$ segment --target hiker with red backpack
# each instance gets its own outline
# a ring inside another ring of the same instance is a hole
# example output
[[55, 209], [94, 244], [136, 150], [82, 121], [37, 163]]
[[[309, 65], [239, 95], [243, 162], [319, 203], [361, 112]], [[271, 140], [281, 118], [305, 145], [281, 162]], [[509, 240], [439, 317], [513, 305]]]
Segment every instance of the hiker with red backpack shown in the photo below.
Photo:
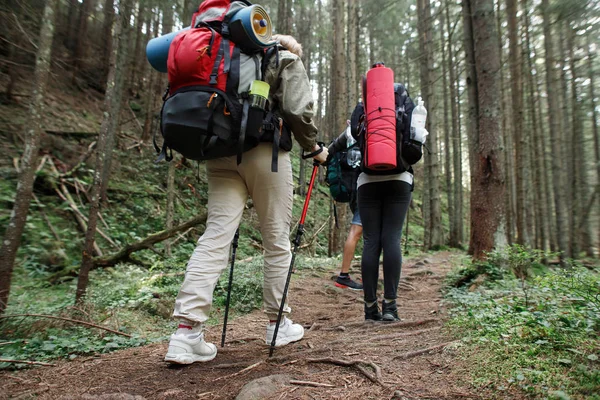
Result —
[[[361, 172], [357, 180], [358, 209], [363, 221], [363, 251], [361, 265], [363, 287], [365, 320], [386, 321], [399, 321], [396, 301], [402, 263], [401, 244], [402, 227], [410, 204], [413, 187], [413, 171], [411, 166], [422, 158], [422, 147], [427, 133], [421, 112], [424, 108], [420, 101], [418, 113], [403, 84], [394, 83], [393, 72], [382, 63], [373, 66], [363, 78], [363, 103], [358, 104], [353, 114], [359, 116], [354, 138], [359, 142], [362, 156]], [[384, 290], [381, 311], [378, 304], [377, 287], [379, 276], [379, 260], [383, 251]]]
[[[317, 129], [313, 120], [313, 101], [311, 87], [301, 59], [301, 46], [290, 36], [272, 36], [277, 43], [268, 43], [270, 23], [264, 9], [258, 9], [247, 1], [205, 0], [192, 20], [192, 28], [179, 33], [170, 44], [168, 62], [170, 89], [163, 108], [161, 125], [164, 141], [160, 158], [169, 158], [172, 149], [194, 160], [205, 160], [208, 182], [208, 212], [205, 230], [188, 262], [184, 281], [177, 297], [173, 316], [179, 320], [178, 329], [171, 337], [165, 361], [180, 364], [210, 361], [217, 355], [216, 345], [205, 341], [203, 329], [211, 308], [213, 292], [220, 275], [227, 266], [229, 249], [243, 214], [248, 195], [252, 198], [259, 219], [264, 249], [264, 279], [263, 290], [264, 308], [269, 319], [265, 341], [280, 346], [302, 339], [304, 328], [285, 317], [276, 328], [280, 306], [287, 315], [292, 309], [282, 304], [290, 262], [292, 258], [289, 239], [293, 200], [292, 166], [289, 153], [292, 146], [292, 133], [304, 151], [318, 163], [326, 161], [328, 150], [316, 143]], [[241, 26], [250, 39], [234, 41], [236, 30]], [[237, 25], [240, 13], [254, 13]]]

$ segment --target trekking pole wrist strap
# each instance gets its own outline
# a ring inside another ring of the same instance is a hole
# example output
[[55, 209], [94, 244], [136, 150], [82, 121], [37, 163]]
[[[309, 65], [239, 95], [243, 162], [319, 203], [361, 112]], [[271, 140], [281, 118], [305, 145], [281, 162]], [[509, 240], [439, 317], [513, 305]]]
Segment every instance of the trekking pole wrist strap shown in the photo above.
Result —
[[314, 157], [322, 153], [323, 152], [324, 144], [323, 142], [318, 142], [317, 144], [319, 147], [320, 148], [308, 154], [305, 154], [304, 149], [302, 153], [302, 158], [305, 159], [313, 158]]

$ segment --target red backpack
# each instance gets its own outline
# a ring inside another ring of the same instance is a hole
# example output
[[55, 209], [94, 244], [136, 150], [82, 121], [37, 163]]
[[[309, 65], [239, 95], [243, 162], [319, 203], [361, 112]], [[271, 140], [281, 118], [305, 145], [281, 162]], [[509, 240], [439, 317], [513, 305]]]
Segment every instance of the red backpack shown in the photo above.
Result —
[[[280, 124], [265, 110], [254, 106], [249, 100], [249, 90], [252, 80], [262, 80], [269, 58], [278, 51], [276, 46], [266, 49], [243, 49], [231, 40], [230, 19], [241, 7], [230, 0], [205, 0], [193, 16], [191, 29], [185, 30], [175, 37], [170, 46], [167, 65], [169, 85], [161, 113], [161, 130], [164, 140], [162, 151], [155, 145], [160, 153], [158, 161], [171, 158], [167, 150], [174, 150], [191, 160], [206, 160], [236, 155], [241, 163], [242, 153], [265, 141], [265, 131]], [[278, 148], [280, 134], [271, 132], [271, 138], [276, 139]], [[247, 6], [251, 6], [250, 2], [242, 1]]]

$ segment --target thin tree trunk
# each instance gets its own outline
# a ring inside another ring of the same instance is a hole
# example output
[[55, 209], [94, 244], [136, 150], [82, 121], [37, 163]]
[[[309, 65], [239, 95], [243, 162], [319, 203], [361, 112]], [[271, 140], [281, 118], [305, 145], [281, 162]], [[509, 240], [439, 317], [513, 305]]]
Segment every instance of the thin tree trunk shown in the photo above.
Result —
[[515, 150], [514, 154], [515, 158], [513, 163], [514, 167], [516, 194], [516, 211], [517, 243], [522, 244], [526, 244], [528, 240], [526, 233], [525, 205], [526, 201], [525, 187], [527, 180], [525, 174], [525, 139], [522, 127], [523, 116], [522, 85], [520, 52], [518, 39], [517, 0], [506, 0], [506, 9], [508, 20], [509, 54], [511, 91], [511, 106], [513, 142]]
[[[166, 218], [166, 229], [169, 230], [173, 227], [175, 207], [175, 177], [176, 173], [175, 160], [172, 160], [169, 164], [168, 170], [167, 183], [167, 197]], [[165, 243], [165, 248], [167, 256], [172, 256], [171, 247], [171, 243], [169, 239]]]
[[542, 149], [543, 171], [542, 175], [544, 196], [545, 200], [545, 205], [547, 212], [544, 217], [545, 222], [548, 224], [549, 230], [548, 238], [551, 252], [556, 252], [558, 248], [556, 222], [554, 210], [554, 197], [553, 189], [550, 182], [552, 182], [552, 165], [550, 159], [551, 149], [549, 145], [549, 134], [550, 130], [548, 126], [549, 124], [548, 120], [544, 117], [542, 109], [542, 96], [541, 96], [543, 84], [540, 70], [538, 68], [538, 73], [534, 76], [536, 87], [536, 96], [539, 100], [536, 105], [537, 113], [539, 115], [540, 135], [540, 141]]
[[548, 214], [546, 207], [545, 194], [542, 175], [544, 170], [544, 165], [543, 160], [544, 154], [538, 122], [538, 116], [536, 112], [536, 96], [533, 71], [534, 67], [531, 55], [530, 26], [530, 18], [528, 4], [528, 0], [523, 0], [522, 5], [524, 22], [525, 50], [523, 53], [527, 61], [527, 68], [531, 73], [525, 74], [527, 78], [529, 97], [529, 108], [533, 138], [532, 164], [534, 173], [533, 190], [535, 210], [535, 220], [537, 241], [536, 242], [538, 248], [546, 250], [547, 239], [549, 230], [546, 218]]
[[503, 247], [506, 243], [505, 228], [504, 178], [502, 149], [500, 143], [500, 112], [498, 95], [498, 72], [501, 66], [498, 53], [497, 32], [494, 20], [494, 5], [492, 0], [463, 0], [471, 6], [467, 13], [472, 27], [473, 41], [469, 44], [473, 46], [477, 80], [478, 124], [475, 168], [472, 172], [473, 178], [471, 201], [471, 246], [474, 259], [483, 259], [491, 249]]
[[553, 156], [551, 156], [553, 177], [556, 224], [556, 235], [561, 262], [564, 266], [564, 259], [567, 255], [568, 245], [567, 241], [568, 225], [566, 219], [565, 195], [563, 173], [563, 168], [561, 154], [561, 143], [560, 139], [561, 133], [560, 127], [558, 102], [559, 96], [559, 92], [556, 86], [554, 63], [555, 58], [554, 53], [550, 17], [549, 0], [542, 0], [541, 6], [543, 17], [543, 23], [545, 54], [546, 77], [549, 111], [549, 119], [552, 150]]
[[[514, 243], [514, 214], [515, 216], [514, 207], [516, 200], [516, 192], [514, 184], [515, 182], [513, 171], [511, 170], [513, 153], [513, 142], [511, 133], [509, 117], [505, 84], [505, 77], [504, 68], [501, 68], [499, 73], [500, 79], [500, 105], [502, 118], [501, 121], [502, 139], [505, 150], [504, 154], [505, 172], [505, 178], [507, 185], [507, 189], [505, 195], [506, 217], [507, 223], [507, 239], [509, 243]], [[498, 49], [501, 65], [504, 65], [503, 57], [504, 57], [503, 47], [504, 39], [502, 25], [503, 19], [501, 9], [502, 0], [496, 0], [496, 22], [498, 33]]]
[[[479, 112], [477, 75], [475, 65], [475, 48], [473, 34], [473, 29], [471, 17], [472, 13], [471, 8], [471, 2], [467, 0], [462, 0], [462, 7], [463, 24], [464, 36], [465, 64], [466, 86], [468, 97], [467, 125], [468, 147], [470, 173], [470, 186], [472, 191], [475, 184], [475, 178], [473, 172], [476, 168], [475, 151], [479, 146], [479, 140], [478, 136], [479, 124], [478, 118]], [[468, 253], [472, 255], [474, 254], [473, 240], [470, 240]], [[469, 226], [473, 226], [472, 220]], [[472, 210], [472, 202], [470, 207]]]
[[585, 132], [583, 128], [582, 103], [578, 97], [578, 89], [577, 84], [578, 74], [575, 56], [575, 50], [577, 47], [576, 27], [567, 25], [567, 37], [568, 43], [571, 74], [571, 87], [572, 121], [573, 136], [572, 141], [573, 151], [572, 155], [573, 165], [573, 209], [572, 213], [575, 222], [574, 227], [575, 233], [573, 234], [578, 245], [574, 248], [584, 251], [591, 258], [594, 254], [592, 243], [590, 222], [589, 218], [581, 219], [584, 212], [584, 208], [589, 196], [589, 184], [586, 166], [585, 136]]
[[[143, 34], [142, 29], [146, 20], [146, 10], [144, 2], [139, 2], [137, 10], [136, 21], [134, 30], [135, 34], [135, 44], [133, 50], [132, 57], [129, 69], [129, 81], [125, 83], [128, 88], [133, 89], [137, 82], [137, 76], [139, 68], [139, 65], [144, 64], [147, 62], [143, 56], [142, 58], [142, 40]], [[135, 92], [139, 91], [139, 87], [135, 87]]]
[[[345, 40], [344, 42], [345, 32], [344, 26], [345, 20], [345, 0], [333, 0], [333, 16], [334, 20], [333, 33], [333, 46], [332, 79], [333, 85], [332, 92], [335, 99], [334, 107], [333, 128], [331, 132], [338, 132], [344, 127], [347, 116], [347, 70]], [[335, 253], [340, 253], [346, 232], [347, 220], [346, 222], [347, 208], [346, 204], [337, 204], [337, 212], [339, 224], [339, 229], [334, 230], [333, 235], [333, 249]]]
[[25, 137], [25, 148], [21, 160], [21, 170], [17, 185], [16, 194], [11, 217], [4, 234], [0, 255], [0, 315], [4, 312], [8, 303], [12, 274], [17, 253], [21, 241], [32, 196], [41, 135], [43, 131], [43, 114], [46, 86], [50, 69], [56, 16], [55, 12], [59, 0], [47, 0], [42, 20], [34, 74], [34, 84], [31, 102], [29, 106], [28, 127]]
[[421, 52], [423, 56], [421, 63], [421, 83], [423, 99], [428, 110], [428, 116], [426, 126], [429, 133], [430, 148], [431, 154], [427, 154], [425, 160], [425, 168], [427, 169], [426, 184], [429, 190], [428, 198], [429, 220], [424, 231], [429, 231], [428, 240], [425, 244], [425, 249], [435, 249], [440, 247], [444, 244], [442, 231], [440, 195], [439, 184], [438, 139], [436, 131], [436, 119], [437, 105], [434, 93], [435, 77], [433, 72], [434, 64], [432, 49], [433, 40], [432, 35], [433, 20], [431, 16], [431, 6], [429, 0], [418, 0], [417, 6], [418, 10], [420, 31], [419, 35]]
[[114, 19], [114, 0], [105, 0], [104, 5], [104, 17], [102, 33], [102, 42], [103, 56], [102, 60], [104, 60], [102, 78], [105, 83], [107, 80], [110, 66], [109, 64], [110, 56], [112, 48], [112, 30]]
[[[154, 71], [154, 69], [150, 69], [146, 88], [144, 91], [146, 99], [145, 110], [145, 120], [141, 140], [143, 142], [148, 142], [150, 138], [156, 100], [158, 96], [156, 89], [156, 82], [158, 78], [158, 72]], [[158, 15], [155, 14], [152, 32], [149, 37], [158, 37], [159, 21]], [[149, 22], [152, 20], [149, 17]]]
[[114, 45], [111, 55], [111, 63], [105, 99], [105, 111], [98, 138], [96, 163], [89, 210], [88, 227], [86, 234], [81, 266], [77, 285], [76, 302], [81, 302], [85, 295], [89, 280], [89, 273], [93, 266], [92, 254], [99, 211], [103, 188], [108, 177], [108, 171], [110, 167], [109, 155], [112, 151], [113, 137], [117, 128], [116, 123], [121, 107], [123, 91], [123, 75], [126, 65], [130, 32], [129, 21], [131, 14], [131, 6], [132, 0], [122, 0], [119, 7], [119, 14], [115, 28]]
[[[462, 218], [460, 196], [461, 189], [458, 185], [462, 174], [462, 169], [460, 156], [458, 148], [459, 131], [458, 126], [459, 118], [457, 104], [458, 100], [457, 95], [453, 45], [452, 44], [454, 33], [450, 21], [450, 4], [446, 0], [445, 9], [445, 21], [448, 34], [448, 52], [447, 67], [449, 75], [450, 117], [451, 138], [448, 149], [448, 155], [450, 155], [450, 144], [452, 147], [452, 166], [454, 179], [451, 186], [446, 189], [452, 193], [453, 203], [453, 210], [450, 214], [450, 203], [448, 207], [450, 223], [449, 246], [459, 248], [462, 240], [460, 233], [460, 223], [459, 218]], [[443, 26], [444, 22], [442, 19], [439, 26]], [[451, 167], [447, 166], [448, 170]]]
[[[451, 137], [451, 124], [449, 118], [448, 80], [447, 75], [447, 69], [452, 69], [450, 52], [450, 63], [447, 62], [446, 49], [446, 40], [444, 30], [444, 13], [439, 11], [440, 27], [440, 37], [442, 53], [442, 75], [443, 97], [444, 117], [443, 121], [444, 129], [444, 159], [447, 201], [449, 225], [449, 238], [456, 231], [455, 222], [455, 216], [456, 208], [454, 200], [454, 195], [452, 183], [452, 161], [450, 149]], [[448, 43], [450, 39], [450, 31], [448, 31], [449, 36]]]
[[[598, 126], [598, 115], [596, 110], [595, 93], [595, 85], [593, 65], [593, 56], [591, 49], [590, 37], [588, 34], [586, 37], [588, 76], [590, 81], [589, 86], [591, 107], [592, 111], [592, 129], [594, 144], [594, 148], [596, 171], [596, 178], [597, 186], [600, 182], [600, 136]], [[600, 196], [597, 196], [598, 202], [598, 207], [596, 208], [596, 214], [598, 219], [597, 224], [598, 234], [596, 247], [600, 250], [600, 212], [597, 211], [600, 207]]]
[[73, 60], [73, 68], [72, 81], [75, 82], [79, 72], [84, 63], [84, 60], [87, 54], [86, 50], [88, 41], [87, 37], [88, 27], [88, 20], [93, 9], [94, 9], [96, 0], [83, 0], [83, 3], [81, 7], [78, 25], [78, 30], [75, 32], [76, 38], [75, 50]]

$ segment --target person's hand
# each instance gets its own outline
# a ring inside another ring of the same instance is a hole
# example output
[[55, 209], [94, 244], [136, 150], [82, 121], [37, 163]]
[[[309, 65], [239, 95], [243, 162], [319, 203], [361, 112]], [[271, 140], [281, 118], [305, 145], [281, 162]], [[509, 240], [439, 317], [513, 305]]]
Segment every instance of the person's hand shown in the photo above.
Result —
[[[317, 161], [320, 165], [326, 162], [328, 158], [329, 152], [328, 148], [324, 146], [323, 147], [323, 151], [321, 152], [317, 155], [312, 158]], [[314, 145], [313, 151], [317, 151], [320, 147], [319, 143]]]

